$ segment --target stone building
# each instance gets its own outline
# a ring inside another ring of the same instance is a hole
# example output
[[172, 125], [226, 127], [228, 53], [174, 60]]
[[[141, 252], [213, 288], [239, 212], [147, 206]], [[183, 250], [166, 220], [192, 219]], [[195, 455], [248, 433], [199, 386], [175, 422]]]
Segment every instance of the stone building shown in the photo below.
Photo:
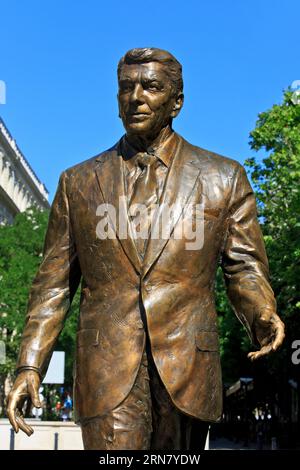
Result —
[[18, 147], [15, 141], [9, 132], [1, 118], [0, 119], [0, 224], [12, 222], [16, 214], [25, 210], [30, 206], [34, 206], [40, 209], [49, 209], [48, 195], [49, 194], [44, 184], [38, 178], [28, 162]]

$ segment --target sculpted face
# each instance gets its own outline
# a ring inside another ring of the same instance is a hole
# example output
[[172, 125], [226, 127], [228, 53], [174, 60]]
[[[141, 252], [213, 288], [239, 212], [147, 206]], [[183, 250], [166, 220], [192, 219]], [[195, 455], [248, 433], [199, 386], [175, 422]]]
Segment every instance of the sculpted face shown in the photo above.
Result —
[[170, 119], [176, 117], [182, 107], [183, 101], [183, 97], [182, 93], [175, 95], [171, 82], [166, 72], [166, 66], [157, 62], [151, 62], [143, 64], [124, 64], [121, 70], [119, 81], [119, 91], [118, 95], [119, 111], [124, 126], [128, 135], [135, 135], [148, 138], [154, 137], [159, 134], [160, 130], [168, 124]]

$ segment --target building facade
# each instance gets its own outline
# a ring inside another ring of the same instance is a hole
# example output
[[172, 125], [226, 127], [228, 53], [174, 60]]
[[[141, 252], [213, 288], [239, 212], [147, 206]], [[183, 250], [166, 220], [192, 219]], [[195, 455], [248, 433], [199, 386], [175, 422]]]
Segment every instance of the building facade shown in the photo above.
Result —
[[28, 208], [34, 206], [41, 210], [49, 208], [48, 196], [49, 194], [44, 184], [38, 178], [22, 153], [6, 127], [2, 119], [0, 117], [0, 224], [7, 223], [12, 223], [14, 218], [17, 213], [22, 212]]

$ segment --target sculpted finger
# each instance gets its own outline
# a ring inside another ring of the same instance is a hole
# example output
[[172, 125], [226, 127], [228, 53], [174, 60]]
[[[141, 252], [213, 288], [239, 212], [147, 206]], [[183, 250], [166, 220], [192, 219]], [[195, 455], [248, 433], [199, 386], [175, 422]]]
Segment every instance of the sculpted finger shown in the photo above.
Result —
[[247, 357], [252, 361], [256, 360], [259, 358], [268, 355], [273, 349], [271, 344], [268, 345], [264, 346], [258, 351], [254, 352], [250, 352]]
[[16, 420], [14, 413], [14, 411], [11, 411], [7, 410], [7, 412], [8, 418], [16, 434], [19, 430], [19, 427]]
[[39, 408], [42, 406], [39, 399], [39, 388], [38, 384], [35, 384], [31, 382], [29, 382], [28, 385], [28, 390], [32, 402], [35, 407]]
[[277, 350], [281, 345], [283, 342], [285, 335], [284, 329], [284, 325], [281, 321], [280, 323], [276, 324], [276, 331], [275, 338], [273, 342], [272, 347], [273, 351]]
[[31, 426], [30, 426], [26, 424], [23, 417], [20, 414], [16, 416], [16, 419], [20, 429], [24, 432], [29, 436], [34, 432]]
[[16, 412], [17, 404], [17, 400], [16, 396], [13, 396], [9, 398], [9, 402], [7, 408], [7, 412], [8, 418], [15, 432], [18, 433], [19, 429], [15, 414]]

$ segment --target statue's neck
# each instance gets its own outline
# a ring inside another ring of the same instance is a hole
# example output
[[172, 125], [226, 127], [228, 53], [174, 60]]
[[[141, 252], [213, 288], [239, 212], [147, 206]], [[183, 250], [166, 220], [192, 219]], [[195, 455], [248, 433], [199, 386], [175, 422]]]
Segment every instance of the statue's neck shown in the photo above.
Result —
[[158, 134], [150, 136], [142, 136], [134, 134], [126, 134], [126, 137], [130, 145], [131, 145], [135, 148], [140, 151], [146, 151], [149, 147], [154, 148], [158, 148], [170, 135], [173, 131], [169, 124], [160, 130]]

